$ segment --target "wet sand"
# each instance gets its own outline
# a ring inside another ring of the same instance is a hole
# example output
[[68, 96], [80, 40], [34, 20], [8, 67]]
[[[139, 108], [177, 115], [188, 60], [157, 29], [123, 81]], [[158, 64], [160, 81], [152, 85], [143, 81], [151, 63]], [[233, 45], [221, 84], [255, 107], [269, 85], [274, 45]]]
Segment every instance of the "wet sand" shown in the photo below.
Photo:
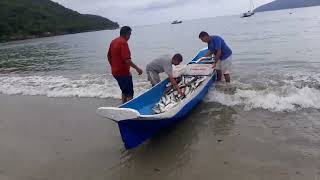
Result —
[[124, 179], [209, 179], [246, 180], [269, 179], [278, 180], [297, 179], [320, 180], [320, 123], [319, 119], [320, 111], [311, 109], [294, 112], [286, 112], [276, 113], [263, 110], [244, 111], [242, 107], [228, 107], [215, 103], [201, 103], [187, 118], [136, 149], [128, 151], [124, 149], [116, 124], [103, 118], [98, 117], [95, 113], [96, 108], [103, 105], [117, 105], [118, 101], [110, 99], [74, 98], [51, 98], [35, 96], [8, 96], [0, 95], [0, 180], [89, 180]]

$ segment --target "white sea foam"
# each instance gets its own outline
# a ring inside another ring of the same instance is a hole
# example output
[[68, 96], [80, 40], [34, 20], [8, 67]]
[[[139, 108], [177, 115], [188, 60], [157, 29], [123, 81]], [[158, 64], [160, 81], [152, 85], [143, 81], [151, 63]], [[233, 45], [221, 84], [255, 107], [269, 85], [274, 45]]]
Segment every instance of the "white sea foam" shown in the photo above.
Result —
[[229, 106], [243, 106], [245, 110], [258, 109], [264, 109], [272, 111], [292, 111], [304, 108], [313, 108], [320, 109], [320, 90], [313, 88], [306, 87], [300, 88], [293, 86], [285, 86], [278, 88], [268, 88], [263, 90], [243, 89], [238, 89], [233, 93], [229, 94], [224, 91], [213, 89], [209, 94], [206, 99], [206, 101], [211, 101], [218, 102], [224, 105]]
[[[121, 94], [116, 81], [111, 78], [107, 79], [106, 75], [98, 75], [86, 74], [88, 75], [83, 75], [77, 78], [69, 78], [62, 76], [10, 76], [0, 77], [0, 93], [10, 95], [39, 95], [51, 97], [88, 97], [105, 98], [107, 97], [120, 98]], [[134, 81], [136, 94], [140, 94], [144, 91], [149, 87], [149, 83], [145, 81]]]
[[226, 87], [219, 88], [219, 86], [217, 86], [211, 90], [205, 100], [211, 102], [218, 102], [227, 106], [239, 106], [244, 107], [245, 110], [258, 109], [263, 109], [271, 111], [293, 111], [306, 108], [311, 108], [320, 109], [320, 74], [317, 72], [291, 72], [282, 74], [280, 73], [275, 76], [274, 74], [267, 74], [261, 78], [248, 80], [244, 82], [234, 81], [232, 86], [236, 89], [232, 92], [224, 90]]
[[[264, 109], [272, 111], [292, 111], [304, 108], [313, 108], [320, 109], [320, 99], [319, 76], [299, 76], [286, 78], [280, 83], [270, 83], [265, 86], [260, 86], [253, 83], [246, 83], [234, 81], [234, 86], [237, 88], [232, 93], [223, 91], [223, 88], [213, 88], [208, 94], [204, 100], [208, 102], [217, 102], [227, 106], [242, 106], [245, 110], [258, 109]], [[15, 75], [11, 76], [0, 76], [0, 93], [10, 95], [38, 95], [50, 97], [85, 97], [106, 98], [108, 97], [117, 98], [121, 97], [120, 91], [116, 81], [111, 76], [95, 74], [88, 74], [70, 78], [63, 76], [19, 76]], [[149, 82], [144, 78], [134, 78], [135, 97], [150, 88]]]

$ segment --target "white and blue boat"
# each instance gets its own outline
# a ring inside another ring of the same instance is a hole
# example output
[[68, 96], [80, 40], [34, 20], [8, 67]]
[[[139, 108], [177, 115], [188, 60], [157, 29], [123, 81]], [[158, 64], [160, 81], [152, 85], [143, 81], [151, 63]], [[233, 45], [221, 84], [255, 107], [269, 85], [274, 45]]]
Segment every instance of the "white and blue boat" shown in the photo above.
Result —
[[[158, 133], [163, 129], [183, 119], [199, 102], [203, 100], [209, 89], [216, 80], [216, 75], [215, 71], [212, 71], [193, 93], [188, 97], [181, 100], [178, 105], [170, 110], [163, 113], [157, 114], [154, 113], [153, 108], [163, 95], [169, 80], [164, 80], [141, 95], [118, 107], [102, 107], [98, 108], [97, 113], [101, 116], [105, 117], [117, 123], [119, 128], [122, 139], [126, 148], [129, 149], [134, 148]], [[197, 60], [205, 55], [208, 50], [203, 48], [189, 64], [199, 64]], [[201, 64], [207, 64], [207, 66], [211, 66], [212, 60], [208, 60], [206, 61], [202, 61]]]

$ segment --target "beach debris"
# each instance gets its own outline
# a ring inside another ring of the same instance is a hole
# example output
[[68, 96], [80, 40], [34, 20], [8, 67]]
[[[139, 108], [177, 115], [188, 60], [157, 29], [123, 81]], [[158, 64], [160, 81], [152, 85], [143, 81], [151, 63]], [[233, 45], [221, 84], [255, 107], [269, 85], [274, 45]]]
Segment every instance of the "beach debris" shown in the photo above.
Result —
[[154, 106], [153, 110], [155, 114], [158, 114], [163, 113], [177, 106], [181, 101], [182, 100], [190, 96], [200, 85], [206, 78], [206, 76], [181, 76], [177, 78], [176, 79], [176, 80], [180, 89], [181, 89], [184, 94], [183, 98], [170, 82], [166, 84], [166, 88], [164, 92], [164, 94], [160, 99], [158, 103]]

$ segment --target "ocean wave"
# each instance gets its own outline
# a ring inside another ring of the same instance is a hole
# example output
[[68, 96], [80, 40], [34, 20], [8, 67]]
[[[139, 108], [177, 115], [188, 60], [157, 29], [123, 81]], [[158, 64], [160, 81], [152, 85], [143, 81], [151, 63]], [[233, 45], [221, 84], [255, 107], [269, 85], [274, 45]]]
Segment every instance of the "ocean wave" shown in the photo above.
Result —
[[272, 73], [265, 73], [261, 75], [251, 75], [248, 77], [233, 81], [231, 87], [227, 87], [218, 83], [215, 88], [212, 89], [206, 97], [205, 101], [210, 102], [217, 102], [227, 106], [242, 106], [245, 110], [258, 109], [263, 109], [275, 112], [288, 111], [292, 111], [309, 108], [320, 109], [320, 74], [316, 71], [303, 72], [297, 71], [295, 72], [280, 72], [276, 74]]
[[[108, 79], [106, 75], [99, 75], [85, 74], [87, 75], [82, 75], [77, 78], [70, 78], [62, 76], [6, 76], [0, 77], [0, 93], [10, 95], [30, 95], [34, 96], [37, 95], [51, 97], [84, 97], [105, 98], [109, 97], [116, 98], [121, 98], [121, 93], [116, 81], [109, 77]], [[135, 90], [136, 95], [140, 94], [146, 90], [150, 85], [146, 81], [138, 79], [139, 80], [134, 80]]]
[[298, 88], [298, 87], [290, 85], [286, 85], [279, 88], [272, 87], [263, 90], [255, 89], [237, 89], [231, 93], [226, 90], [217, 89], [213, 89], [206, 98], [205, 101], [210, 102], [217, 102], [227, 106], [241, 106], [248, 111], [252, 109], [263, 109], [275, 112], [288, 111], [293, 111], [306, 108], [311, 108], [320, 109], [320, 90], [318, 89], [307, 87]]
[[[313, 108], [320, 109], [320, 76], [315, 75], [311, 76], [297, 74], [296, 76], [291, 75], [283, 76], [283, 80], [277, 80], [278, 78], [269, 79], [269, 81], [264, 84], [255, 83], [255, 81], [243, 81], [235, 80], [232, 86], [234, 87], [232, 91], [225, 91], [226, 86], [217, 83], [216, 88], [211, 89], [205, 99], [205, 102], [217, 102], [223, 105], [230, 106], [242, 106], [245, 110], [258, 109], [263, 109], [271, 111], [292, 111], [305, 108]], [[101, 98], [121, 98], [121, 93], [117, 83], [111, 75], [91, 74], [84, 74], [76, 77], [56, 76], [19, 76], [15, 75], [7, 76], [0, 76], [0, 93], [8, 95], [25, 95], [55, 97], [78, 97]], [[141, 94], [151, 87], [146, 78], [142, 76], [142, 78], [134, 78], [135, 97]]]

